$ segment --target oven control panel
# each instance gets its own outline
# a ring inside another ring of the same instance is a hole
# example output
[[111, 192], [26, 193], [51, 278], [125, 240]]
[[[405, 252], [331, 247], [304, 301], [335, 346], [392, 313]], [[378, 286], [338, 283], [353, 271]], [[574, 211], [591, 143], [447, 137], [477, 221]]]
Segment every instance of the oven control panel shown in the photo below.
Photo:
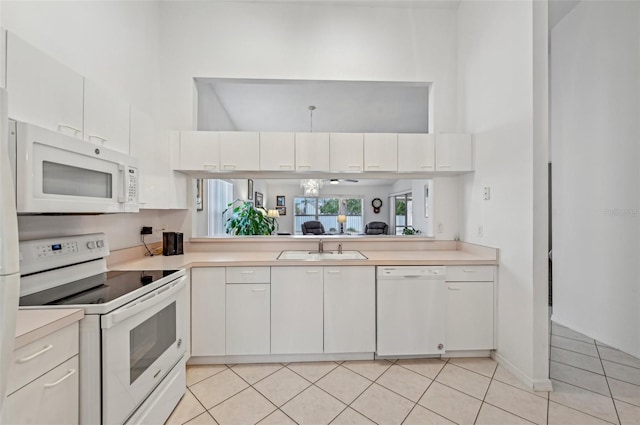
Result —
[[20, 241], [20, 269], [21, 275], [57, 268], [105, 257], [109, 254], [109, 249], [105, 233], [96, 233], [94, 234], [80, 235], [25, 241]]

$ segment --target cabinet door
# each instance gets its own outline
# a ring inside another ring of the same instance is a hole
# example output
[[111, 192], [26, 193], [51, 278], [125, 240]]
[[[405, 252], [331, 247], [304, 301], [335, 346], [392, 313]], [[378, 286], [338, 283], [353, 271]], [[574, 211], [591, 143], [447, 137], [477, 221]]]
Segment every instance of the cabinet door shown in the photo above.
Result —
[[220, 165], [222, 171], [252, 171], [259, 170], [259, 158], [260, 144], [258, 132], [220, 132]]
[[435, 142], [433, 134], [398, 134], [398, 172], [431, 172], [435, 170]]
[[294, 133], [290, 132], [264, 132], [260, 134], [260, 170], [265, 171], [294, 171], [295, 150]]
[[364, 171], [397, 171], [397, 160], [398, 134], [394, 133], [364, 133]]
[[295, 163], [297, 171], [330, 171], [330, 138], [329, 133], [295, 133]]
[[271, 281], [271, 354], [280, 354], [322, 353], [323, 349], [323, 280], [322, 267], [272, 267]]
[[220, 136], [218, 132], [202, 131], [180, 131], [180, 153], [179, 170], [202, 170], [215, 172], [220, 170], [219, 157], [219, 138]]
[[193, 356], [208, 356], [225, 355], [225, 300], [226, 296], [225, 267], [209, 267], [207, 268], [192, 268], [191, 273], [191, 351]]
[[357, 266], [353, 267], [345, 266], [341, 267], [324, 267], [324, 352], [328, 353], [375, 352], [375, 274], [374, 267]]
[[83, 113], [83, 77], [11, 33], [7, 33], [7, 59], [6, 66], [7, 90], [10, 94], [8, 102], [8, 114], [10, 118], [35, 124], [42, 127], [77, 137], [82, 139]]
[[330, 171], [335, 172], [359, 172], [363, 171], [363, 133], [330, 133]]
[[163, 135], [158, 131], [152, 118], [132, 107], [131, 112], [131, 155], [139, 159], [139, 201], [141, 209], [169, 209], [169, 198], [166, 191], [170, 184], [170, 178], [169, 141], [167, 135]]
[[493, 282], [447, 282], [447, 304], [446, 351], [463, 350], [486, 350], [494, 348], [494, 328], [493, 315], [494, 309]]
[[435, 139], [436, 165], [436, 171], [473, 171], [473, 165], [472, 160], [473, 156], [472, 147], [472, 139], [470, 134], [436, 134]]
[[226, 355], [235, 355], [269, 354], [270, 350], [270, 284], [226, 284]]
[[129, 135], [130, 127], [129, 122], [130, 112], [130, 108], [128, 103], [121, 99], [116, 97], [93, 82], [85, 78], [84, 83], [84, 129], [83, 134], [84, 140], [118, 151], [128, 154], [130, 153]]
[[78, 424], [79, 416], [79, 385], [78, 356], [76, 355], [38, 378], [7, 397], [3, 413], [8, 424], [50, 424], [65, 425]]

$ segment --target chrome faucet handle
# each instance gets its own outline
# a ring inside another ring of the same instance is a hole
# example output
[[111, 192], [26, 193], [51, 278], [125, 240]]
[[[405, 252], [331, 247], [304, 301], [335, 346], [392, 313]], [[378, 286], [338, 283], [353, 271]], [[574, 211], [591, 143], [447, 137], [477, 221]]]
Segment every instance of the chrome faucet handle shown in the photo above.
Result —
[[343, 249], [341, 241], [338, 245], [338, 254], [342, 254], [343, 253]]
[[318, 251], [321, 253], [323, 252], [323, 241], [321, 238], [319, 241]]

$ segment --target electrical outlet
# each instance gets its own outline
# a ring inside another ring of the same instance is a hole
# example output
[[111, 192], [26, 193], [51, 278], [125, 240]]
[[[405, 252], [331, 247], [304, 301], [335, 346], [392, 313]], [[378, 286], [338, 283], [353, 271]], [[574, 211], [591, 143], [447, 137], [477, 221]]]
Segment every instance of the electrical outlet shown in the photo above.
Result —
[[490, 186], [484, 186], [483, 191], [483, 199], [485, 200], [489, 200], [490, 198]]
[[478, 225], [477, 236], [479, 237], [483, 237], [483, 227], [481, 224], [479, 227]]
[[439, 223], [437, 227], [437, 231], [438, 233], [442, 233], [444, 232], [444, 228], [442, 227], [444, 227], [442, 223]]

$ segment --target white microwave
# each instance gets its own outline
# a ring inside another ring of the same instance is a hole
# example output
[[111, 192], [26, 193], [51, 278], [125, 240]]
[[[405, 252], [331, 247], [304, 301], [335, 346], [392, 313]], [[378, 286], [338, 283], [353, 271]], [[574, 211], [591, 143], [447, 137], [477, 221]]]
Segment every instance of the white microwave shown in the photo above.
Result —
[[63, 213], [109, 213], [138, 212], [138, 174], [137, 159], [122, 153], [27, 123], [9, 120], [9, 143], [16, 187], [16, 205], [18, 214]]

